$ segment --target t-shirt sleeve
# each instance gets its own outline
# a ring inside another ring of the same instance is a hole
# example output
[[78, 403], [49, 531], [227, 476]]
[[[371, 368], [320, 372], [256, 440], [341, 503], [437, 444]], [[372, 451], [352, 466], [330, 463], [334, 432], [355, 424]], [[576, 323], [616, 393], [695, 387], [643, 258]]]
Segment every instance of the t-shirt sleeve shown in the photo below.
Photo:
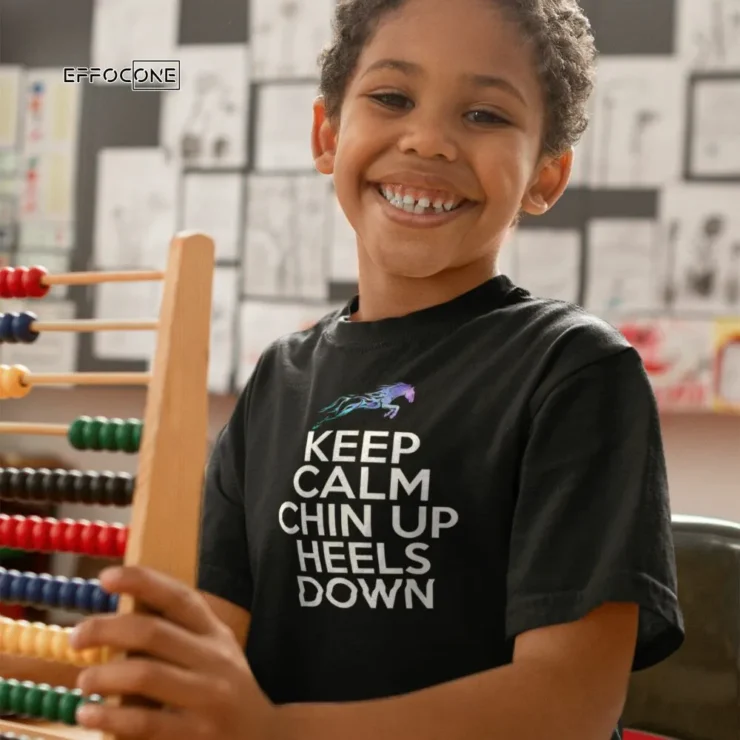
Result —
[[253, 585], [249, 561], [245, 511], [244, 460], [246, 445], [246, 416], [245, 409], [247, 390], [240, 399], [230, 420], [220, 433], [210, 457], [205, 478], [199, 552], [198, 589], [222, 598], [247, 610], [251, 608]]
[[659, 663], [679, 648], [683, 640], [683, 622], [677, 599], [677, 582], [665, 464], [657, 405], [639, 355], [630, 347], [573, 372], [533, 401], [531, 424], [522, 465], [512, 531], [508, 577], [507, 630], [509, 637], [537, 628], [574, 621], [607, 602], [636, 602], [640, 608], [638, 641], [633, 666], [634, 671]]

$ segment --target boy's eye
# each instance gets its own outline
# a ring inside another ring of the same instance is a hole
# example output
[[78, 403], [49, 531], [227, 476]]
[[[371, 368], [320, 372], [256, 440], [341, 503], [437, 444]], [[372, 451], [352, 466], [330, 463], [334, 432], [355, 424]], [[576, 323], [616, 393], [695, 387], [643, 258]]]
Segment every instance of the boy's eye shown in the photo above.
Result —
[[469, 112], [467, 115], [468, 119], [473, 123], [492, 125], [508, 124], [507, 120], [493, 112], [486, 110], [479, 109]]
[[397, 93], [379, 93], [369, 96], [374, 100], [387, 107], [392, 108], [409, 108], [414, 104], [404, 95]]

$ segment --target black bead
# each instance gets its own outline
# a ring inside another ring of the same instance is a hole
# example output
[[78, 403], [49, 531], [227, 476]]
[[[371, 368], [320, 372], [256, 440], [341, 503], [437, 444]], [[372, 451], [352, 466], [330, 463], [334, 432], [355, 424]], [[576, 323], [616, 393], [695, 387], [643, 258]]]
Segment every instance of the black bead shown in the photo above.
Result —
[[26, 487], [26, 481], [28, 477], [28, 467], [20, 470], [16, 469], [11, 476], [10, 486], [15, 493], [15, 500], [22, 502], [28, 502], [30, 499], [30, 494]]

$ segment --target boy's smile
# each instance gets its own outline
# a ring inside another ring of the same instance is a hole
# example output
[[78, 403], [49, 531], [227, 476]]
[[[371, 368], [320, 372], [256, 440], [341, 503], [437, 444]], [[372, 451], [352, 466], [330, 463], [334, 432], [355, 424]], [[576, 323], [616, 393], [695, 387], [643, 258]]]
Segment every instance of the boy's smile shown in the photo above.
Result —
[[408, 281], [422, 279], [438, 283], [450, 272], [467, 275], [454, 290], [472, 288], [492, 276], [498, 250], [521, 211], [542, 214], [558, 197], [567, 180], [560, 162], [541, 157], [545, 123], [545, 102], [532, 50], [520, 30], [489, 0], [408, 0], [397, 9], [384, 15], [363, 50], [345, 93], [338, 122], [327, 120], [317, 100], [313, 140], [318, 170], [333, 176], [337, 197], [358, 239], [360, 286], [372, 284], [374, 293], [387, 292], [387, 306], [409, 291]]

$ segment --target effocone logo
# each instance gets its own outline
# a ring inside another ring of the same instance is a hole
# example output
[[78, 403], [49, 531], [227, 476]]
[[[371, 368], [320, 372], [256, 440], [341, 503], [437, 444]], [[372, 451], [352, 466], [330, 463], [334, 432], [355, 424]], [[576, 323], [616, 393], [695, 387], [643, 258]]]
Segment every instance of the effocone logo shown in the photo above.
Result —
[[134, 60], [129, 67], [118, 68], [114, 67], [88, 67], [80, 66], [63, 68], [64, 82], [78, 84], [87, 82], [93, 84], [129, 85], [133, 91], [167, 91], [180, 89], [180, 60]]

